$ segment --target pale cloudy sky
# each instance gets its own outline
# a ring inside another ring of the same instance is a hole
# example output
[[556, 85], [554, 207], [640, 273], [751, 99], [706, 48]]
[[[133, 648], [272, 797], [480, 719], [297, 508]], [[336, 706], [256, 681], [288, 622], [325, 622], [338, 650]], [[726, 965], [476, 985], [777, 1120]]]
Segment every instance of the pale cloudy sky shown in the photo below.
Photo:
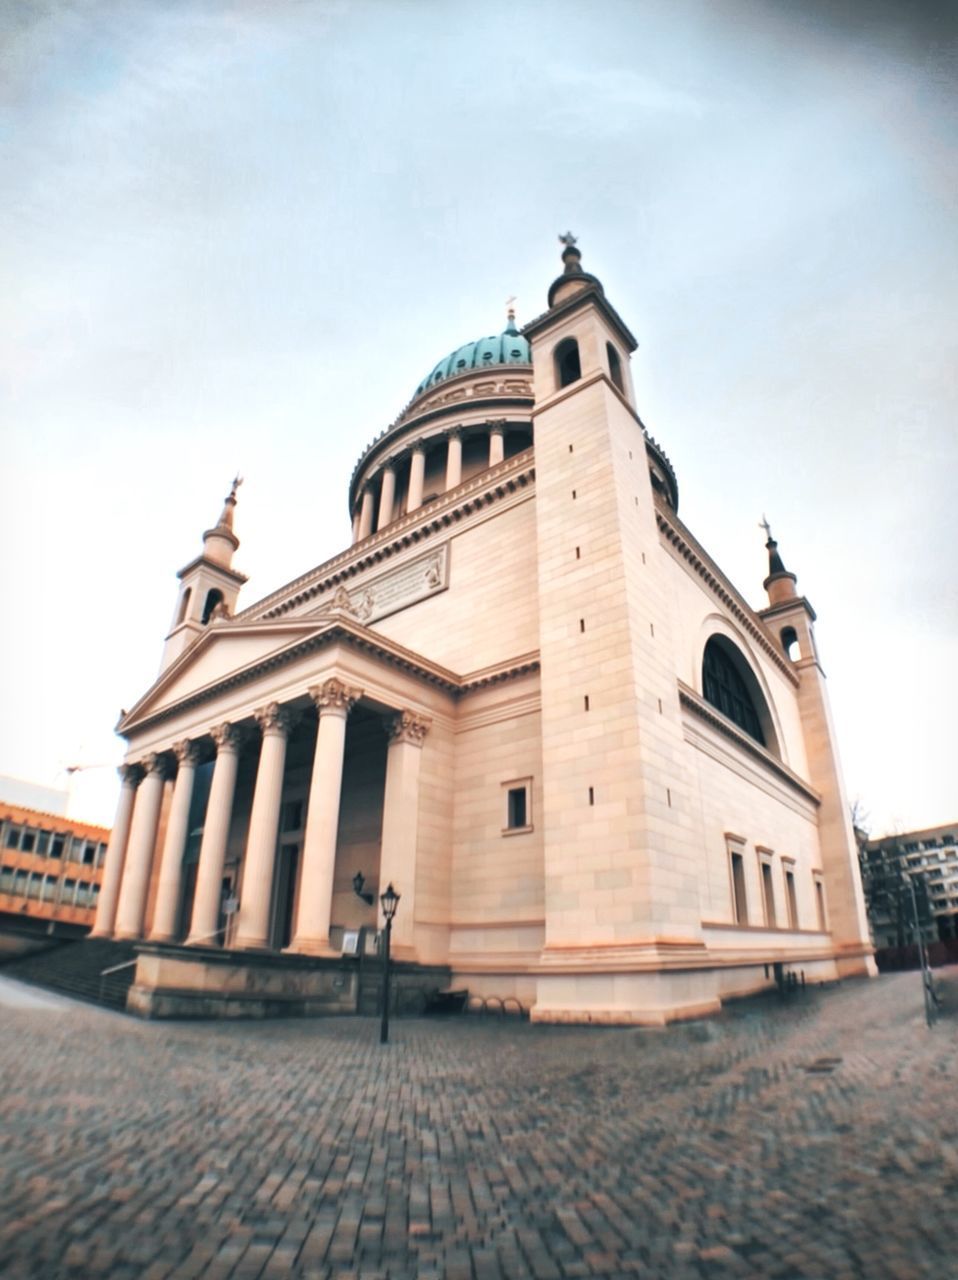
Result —
[[[860, 796], [875, 832], [958, 819], [955, 560], [958, 118], [955, 7], [942, 3], [739, 0], [488, 0], [484, 3], [162, 0], [8, 2], [0, 7], [0, 414], [4, 462], [0, 772], [63, 786], [66, 763], [115, 764], [123, 752], [111, 726], [154, 678], [175, 598], [175, 571], [195, 555], [237, 467], [246, 476], [237, 517], [246, 604], [343, 548], [348, 540], [347, 483], [360, 449], [398, 413], [420, 379], [454, 345], [500, 328], [507, 296], [518, 294], [521, 321], [539, 313], [559, 264], [556, 233], [569, 227], [640, 343], [633, 367], [640, 412], [678, 470], [682, 516], [749, 600], [761, 607], [766, 558], [757, 522], [767, 511], [786, 561], [814, 606], [850, 796]], [[112, 770], [92, 768], [75, 780], [74, 812], [110, 823], [116, 791]]]

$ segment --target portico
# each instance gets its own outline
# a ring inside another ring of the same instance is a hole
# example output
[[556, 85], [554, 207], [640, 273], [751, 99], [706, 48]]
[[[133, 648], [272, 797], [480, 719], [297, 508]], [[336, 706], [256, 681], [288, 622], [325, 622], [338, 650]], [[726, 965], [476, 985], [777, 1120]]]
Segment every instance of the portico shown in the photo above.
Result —
[[[126, 766], [115, 832], [107, 857], [107, 884], [118, 888], [101, 894], [95, 931], [98, 936], [180, 943], [186, 947], [226, 946], [237, 951], [280, 949], [285, 915], [292, 933], [285, 946], [292, 954], [338, 956], [341, 946], [331, 943], [331, 931], [376, 925], [376, 909], [341, 891], [358, 869], [375, 891], [382, 866], [408, 889], [408, 929], [400, 944], [405, 958], [416, 959], [412, 933], [415, 873], [419, 762], [432, 718], [416, 707], [384, 707], [344, 672], [329, 675], [286, 702], [270, 701], [247, 715], [196, 730]], [[211, 776], [205, 807], [199, 815], [200, 847], [192, 902], [184, 901], [184, 868], [191, 831], [198, 831], [194, 798], [197, 770], [204, 767]], [[343, 795], [343, 773], [348, 748], [355, 764], [378, 784], [378, 794]], [[291, 850], [283, 826], [299, 830], [293, 877], [278, 861], [281, 850]], [[367, 825], [360, 849], [353, 838], [358, 804], [372, 816], [373, 842]], [[241, 759], [253, 764], [250, 794], [243, 796], [238, 785]], [[231, 892], [239, 898], [234, 927], [224, 917], [224, 897]], [[178, 937], [177, 922], [183, 915], [189, 921], [185, 938]], [[292, 760], [288, 749], [294, 730], [298, 732]], [[349, 733], [350, 717], [358, 727], [354, 736]]]

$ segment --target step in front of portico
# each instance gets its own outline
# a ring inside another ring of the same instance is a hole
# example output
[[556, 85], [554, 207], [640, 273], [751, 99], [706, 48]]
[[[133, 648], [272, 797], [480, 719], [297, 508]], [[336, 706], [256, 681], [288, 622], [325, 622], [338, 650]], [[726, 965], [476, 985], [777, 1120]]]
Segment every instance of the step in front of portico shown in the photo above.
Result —
[[[149, 1019], [260, 1019], [282, 1017], [371, 1014], [379, 1009], [380, 969], [378, 959], [347, 956], [318, 957], [274, 952], [250, 952], [170, 944], [138, 943], [136, 973], [127, 1001], [127, 1011]], [[397, 1012], [416, 1011], [429, 993], [449, 987], [450, 969], [396, 961], [391, 967], [391, 1005]]]

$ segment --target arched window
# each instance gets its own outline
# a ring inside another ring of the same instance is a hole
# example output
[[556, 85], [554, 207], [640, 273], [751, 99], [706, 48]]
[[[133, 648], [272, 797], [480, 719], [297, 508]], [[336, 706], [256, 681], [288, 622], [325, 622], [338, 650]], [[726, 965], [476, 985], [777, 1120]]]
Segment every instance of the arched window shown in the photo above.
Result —
[[557, 345], [554, 352], [554, 357], [556, 380], [557, 387], [564, 387], [581, 378], [581, 368], [577, 341], [573, 338], [567, 338]]
[[609, 370], [612, 382], [619, 391], [625, 394], [625, 388], [622, 371], [621, 361], [617, 352], [611, 343], [607, 343], [606, 348]]
[[[713, 636], [706, 645], [703, 658], [703, 694], [705, 699], [762, 745], [766, 745], [757, 698], [761, 703], [761, 696], [756, 683], [744, 660], [732, 644], [721, 637]], [[750, 678], [747, 684], [742, 668], [747, 671]], [[757, 686], [750, 690], [749, 684]], [[761, 710], [766, 711], [762, 703]]]
[[799, 643], [796, 630], [792, 627], [784, 627], [780, 633], [780, 637], [783, 648], [790, 660], [795, 661], [801, 656]]
[[185, 621], [192, 593], [192, 589], [188, 586], [183, 593], [181, 604], [177, 620], [177, 626]]
[[223, 602], [223, 593], [219, 589], [213, 588], [207, 594], [203, 612], [202, 621], [205, 626], [209, 622], [213, 613], [217, 606]]

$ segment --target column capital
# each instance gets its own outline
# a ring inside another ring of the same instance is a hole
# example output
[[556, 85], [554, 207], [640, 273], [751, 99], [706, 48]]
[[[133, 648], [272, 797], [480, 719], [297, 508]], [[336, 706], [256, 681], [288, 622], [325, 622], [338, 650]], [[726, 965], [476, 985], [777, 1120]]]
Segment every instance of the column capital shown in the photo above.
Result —
[[425, 454], [425, 441], [421, 440], [414, 441], [409, 447], [409, 453], [410, 457], [416, 454]]
[[151, 753], [144, 757], [139, 763], [144, 775], [155, 775], [164, 780], [170, 776], [170, 758], [164, 751], [158, 753]]
[[501, 418], [487, 420], [486, 424], [489, 429], [490, 435], [497, 434], [502, 435], [506, 429], [507, 423], [507, 419]]
[[408, 743], [421, 747], [432, 722], [431, 718], [408, 710], [404, 710], [389, 718], [386, 723], [386, 730], [390, 743]]
[[398, 464], [398, 459], [393, 457], [384, 461], [380, 467], [377, 474], [384, 475], [388, 472], [395, 474], [396, 467]]
[[444, 429], [441, 434], [446, 440], [462, 439], [464, 435], [465, 429], [462, 425], [454, 425]]
[[347, 715], [356, 701], [362, 696], [362, 690], [345, 684], [337, 678], [333, 677], [325, 681], [322, 685], [311, 687], [308, 691], [321, 716], [324, 711]]
[[215, 745], [217, 754], [224, 751], [238, 752], [242, 744], [244, 734], [240, 726], [225, 722], [210, 729], [210, 735]]
[[179, 766], [195, 766], [199, 764], [202, 756], [200, 745], [196, 740], [184, 739], [173, 744], [171, 750]]
[[130, 762], [121, 764], [118, 768], [117, 772], [121, 780], [121, 785], [128, 785], [132, 788], [137, 787], [145, 774], [143, 767], [140, 763]]
[[298, 717], [291, 707], [282, 705], [275, 701], [255, 711], [254, 716], [264, 736], [269, 733], [281, 735], [285, 737], [293, 727]]

